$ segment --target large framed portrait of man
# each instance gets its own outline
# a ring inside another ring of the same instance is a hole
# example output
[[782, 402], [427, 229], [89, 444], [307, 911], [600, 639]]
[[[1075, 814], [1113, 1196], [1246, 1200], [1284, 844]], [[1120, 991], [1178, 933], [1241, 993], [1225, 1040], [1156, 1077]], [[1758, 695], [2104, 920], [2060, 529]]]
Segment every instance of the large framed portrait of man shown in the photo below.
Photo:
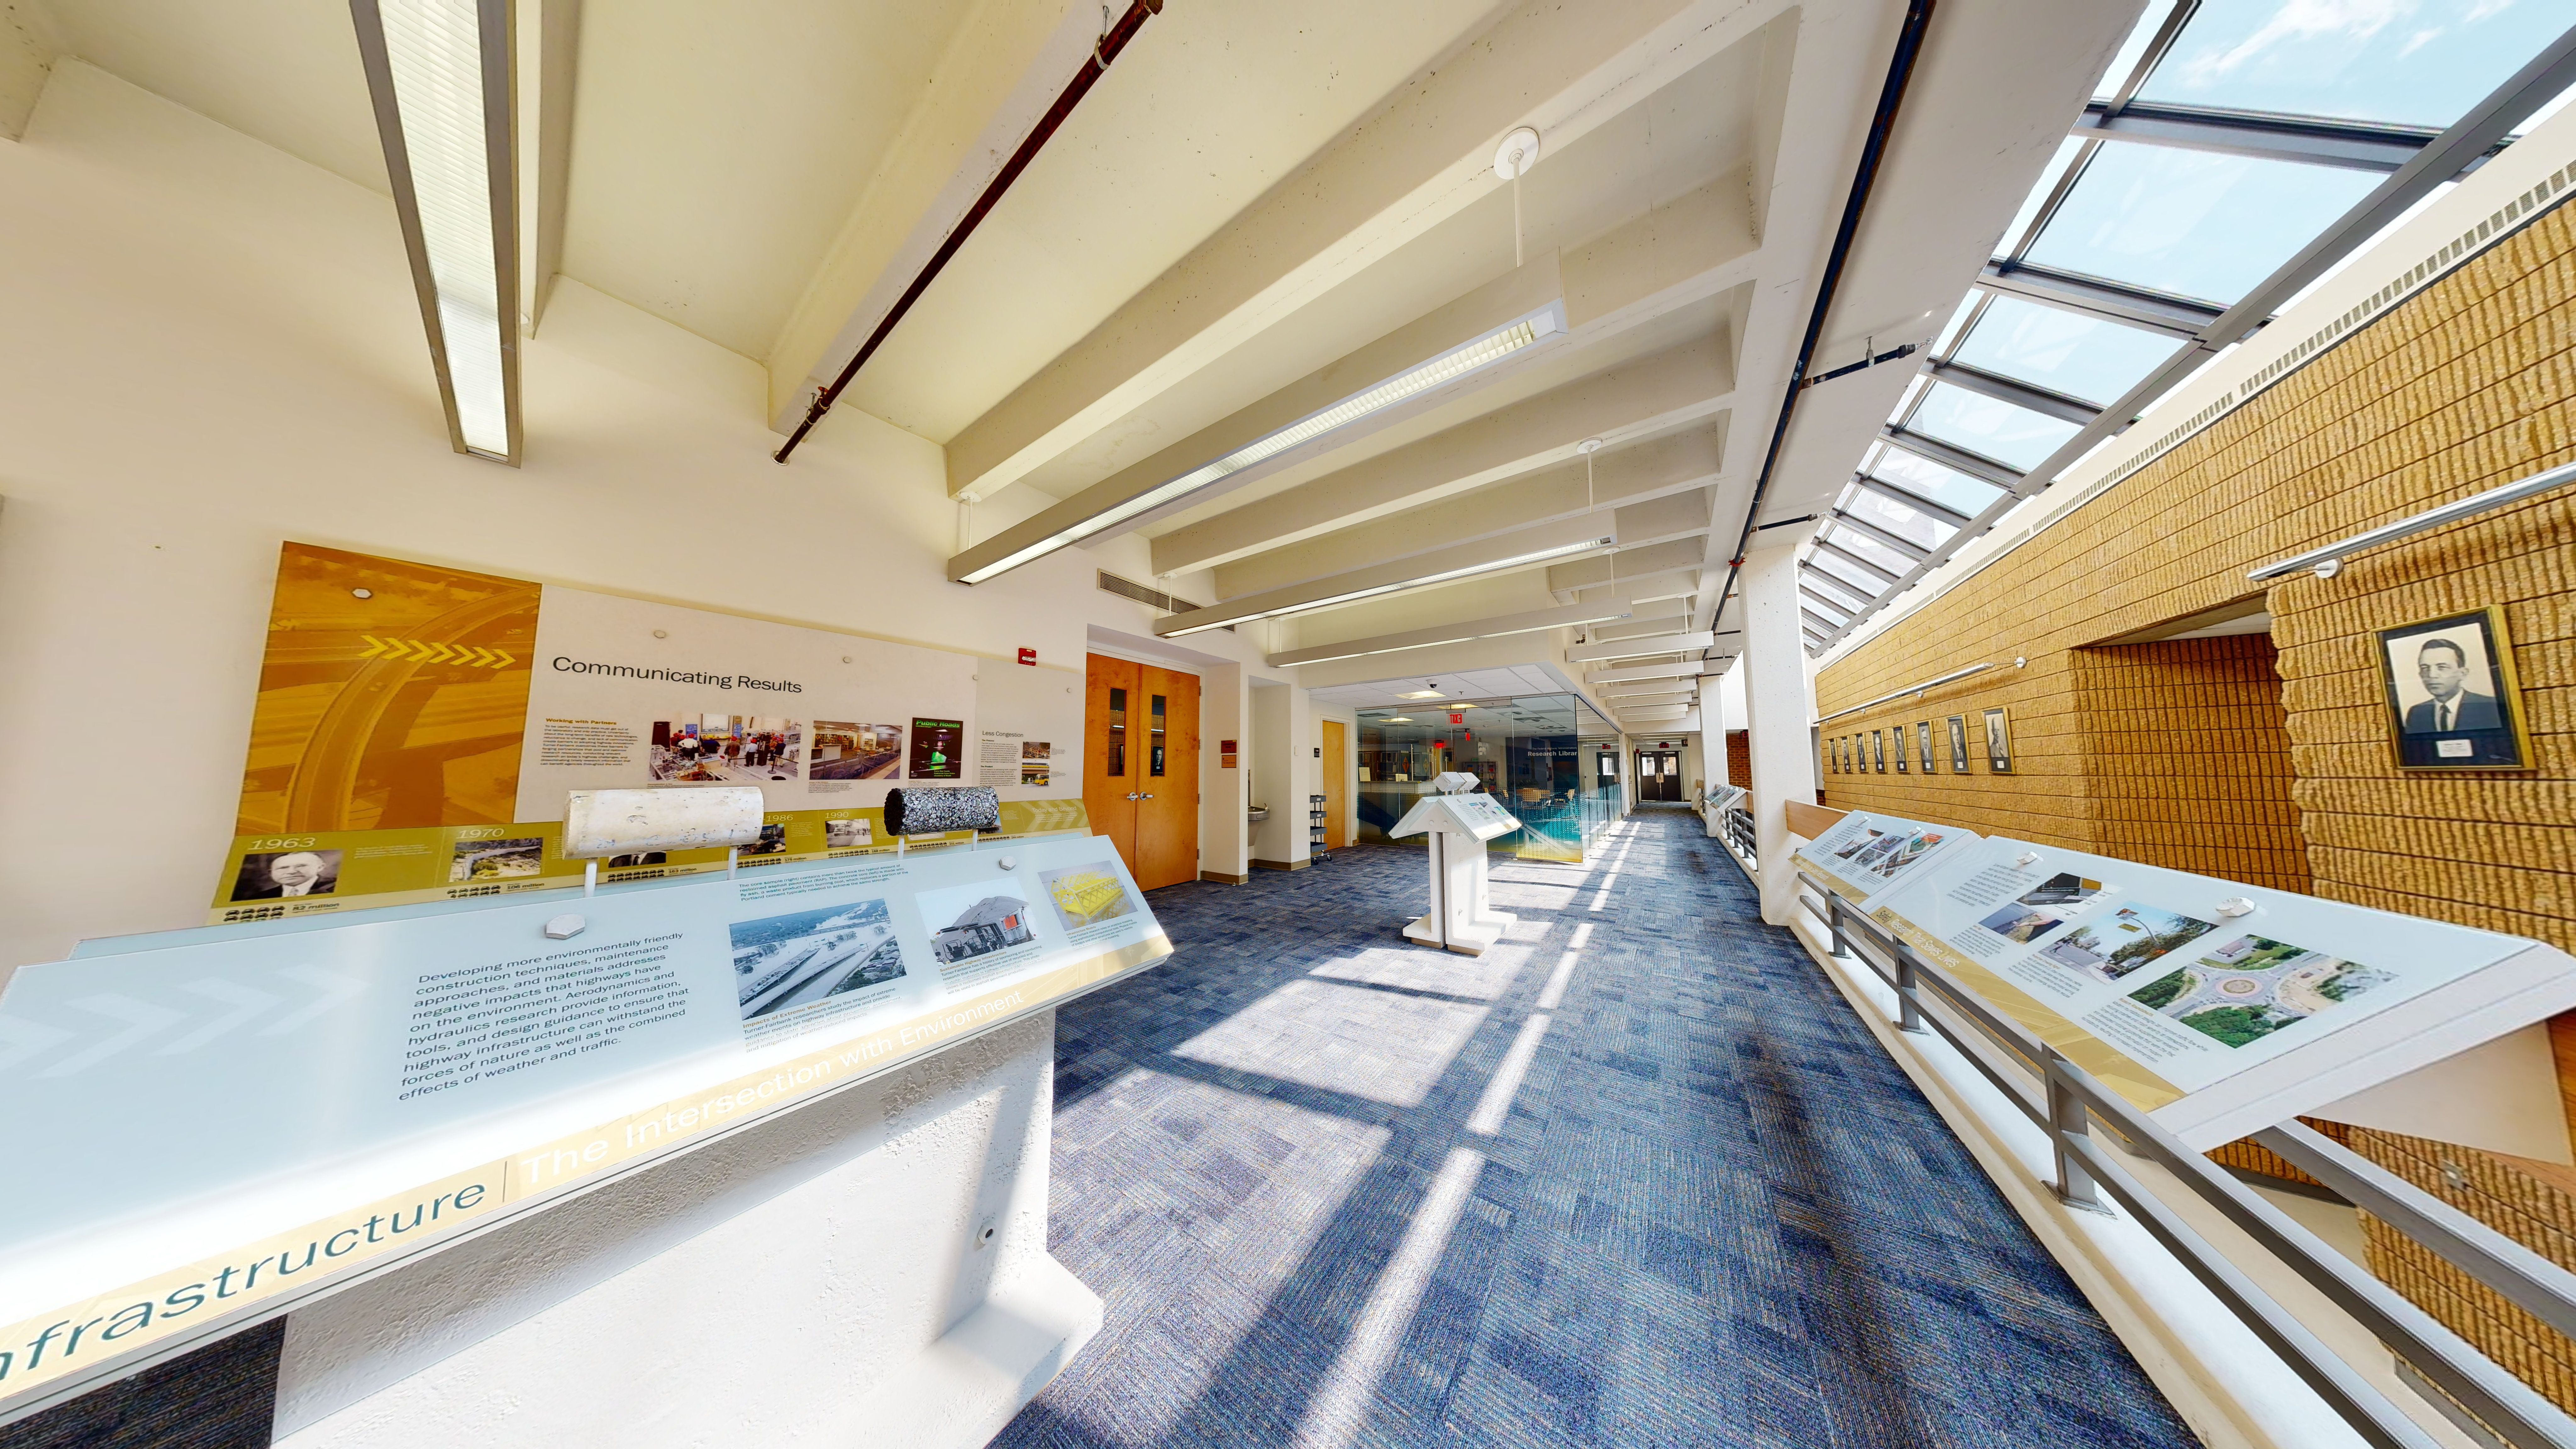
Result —
[[2005, 707], [1993, 707], [1982, 710], [1989, 772], [1996, 774], [2012, 773], [2013, 767], [2007, 711]]
[[1919, 755], [1920, 771], [1927, 776], [1935, 773], [1935, 761], [1934, 738], [1930, 721], [1921, 721], [1915, 726]]
[[2513, 665], [2513, 652], [2502, 608], [2489, 607], [2379, 631], [2377, 637], [2394, 755], [2399, 768], [2414, 770], [2520, 770], [2532, 768], [2533, 757]]
[[1871, 747], [1870, 751], [1874, 766], [1873, 773], [1886, 773], [1886, 761], [1883, 730], [1873, 730], [1870, 735]]
[[1971, 773], [1969, 760], [1967, 727], [1965, 717], [1961, 715], [1951, 715], [1945, 720], [1949, 729], [1952, 772], [1959, 774]]

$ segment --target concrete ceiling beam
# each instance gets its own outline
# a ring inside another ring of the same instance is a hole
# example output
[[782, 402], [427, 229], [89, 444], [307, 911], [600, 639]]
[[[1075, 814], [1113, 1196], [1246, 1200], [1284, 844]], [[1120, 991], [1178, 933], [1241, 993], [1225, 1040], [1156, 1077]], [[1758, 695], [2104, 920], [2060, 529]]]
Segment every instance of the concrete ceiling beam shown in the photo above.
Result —
[[1325, 662], [1484, 639], [1572, 628], [1628, 617], [1624, 605], [1575, 605], [1524, 612], [1303, 647], [1266, 655], [1266, 662], [1275, 667]]
[[1703, 568], [1694, 566], [1661, 570], [1631, 578], [1623, 569], [1615, 587], [1605, 582], [1582, 587], [1549, 588], [1548, 593], [1560, 603], [1593, 602], [1623, 600], [1638, 604], [1677, 599], [1690, 599], [1696, 594], [1705, 575]]
[[65, 48], [43, 0], [15, 0], [0, 7], [0, 139], [20, 140], [44, 88], [55, 59]]
[[1724, 49], [1754, 36], [1789, 7], [1781, 0], [1638, 0], [1618, 7], [1529, 6], [1503, 19], [1255, 203], [948, 442], [950, 490], [988, 497], [1124, 417], [1505, 183], [1493, 175], [1494, 144], [1515, 126], [1535, 126], [1551, 155]]
[[1568, 649], [1563, 655], [1568, 663], [1593, 663], [1638, 658], [1658, 654], [1694, 653], [1710, 646], [1714, 639], [1708, 631], [1682, 631], [1616, 641], [1597, 642]]
[[1584, 672], [1583, 679], [1588, 686], [1600, 686], [1640, 680], [1693, 678], [1718, 671], [1724, 667], [1699, 660], [1690, 660], [1664, 664], [1624, 665], [1616, 669]]
[[1600, 506], [1621, 506], [1616, 537], [1641, 542], [1682, 535], [1669, 529], [1681, 511], [1645, 511], [1676, 496], [1700, 500], [1698, 532], [1707, 525], [1706, 483], [1717, 475], [1723, 455], [1724, 421], [1718, 418], [1700, 427], [1626, 449], [1595, 454], [1589, 487], [1582, 462], [1562, 464], [1463, 496], [1457, 495], [1217, 566], [1214, 581], [1218, 599], [1257, 591], [1593, 511]]
[[[1606, 520], [1587, 517], [1558, 522], [1243, 597], [1169, 616], [1155, 624], [1156, 634], [1167, 637], [1249, 619], [1281, 616], [1361, 597], [1378, 597], [1408, 588], [1448, 581], [1450, 576], [1516, 567], [1510, 561], [1553, 550], [1573, 548], [1607, 538]], [[1535, 561], [1525, 566], [1533, 570], [1545, 565]]]
[[768, 413], [772, 429], [785, 433], [802, 417], [815, 389], [827, 383], [857, 351], [1039, 121], [1094, 48], [1100, 28], [1096, 8], [1043, 1], [978, 5], [952, 41], [894, 142], [880, 157], [845, 222], [768, 351]]
[[[1157, 573], [1192, 572], [1364, 523], [1498, 481], [1579, 460], [1575, 445], [1584, 439], [1645, 436], [1709, 421], [1728, 408], [1734, 381], [1728, 340], [1712, 337], [1665, 350], [1602, 371], [1317, 478], [1312, 482], [1172, 530], [1152, 541]], [[1723, 425], [1714, 436], [1675, 448], [1723, 451]], [[1682, 466], [1657, 453], [1616, 468]], [[1607, 452], [1596, 464], [1596, 475], [1611, 466]]]
[[1691, 539], [1681, 539], [1633, 549], [1623, 547], [1613, 556], [1584, 558], [1548, 568], [1548, 585], [1551, 591], [1569, 591], [1615, 584], [1624, 575], [1640, 577], [1678, 568], [1695, 568], [1702, 562], [1703, 546]]

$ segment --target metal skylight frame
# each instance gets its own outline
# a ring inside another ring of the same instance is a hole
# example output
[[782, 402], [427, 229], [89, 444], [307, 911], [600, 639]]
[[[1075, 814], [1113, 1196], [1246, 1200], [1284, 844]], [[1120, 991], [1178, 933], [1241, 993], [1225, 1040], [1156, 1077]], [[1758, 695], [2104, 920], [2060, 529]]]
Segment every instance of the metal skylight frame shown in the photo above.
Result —
[[[2571, 28], [2445, 129], [2136, 102], [2136, 97], [2198, 12], [2199, 0], [2176, 0], [2118, 88], [2089, 105], [2072, 128], [2073, 146], [2044, 172], [2036, 202], [1982, 273], [1958, 314], [1923, 357], [1924, 374], [1908, 390], [1801, 559], [1802, 582], [1821, 574], [1842, 594], [1859, 585], [1818, 565], [1820, 553], [1849, 556], [1828, 542], [1834, 528], [1850, 526], [1839, 503], [1865, 488], [1958, 529], [1844, 621], [1821, 629], [1818, 612], [1802, 616], [1811, 655], [1820, 655], [1851, 634], [1883, 607], [2139, 416], [2211, 358], [2265, 325], [2276, 311], [2439, 187], [2473, 169], [2510, 142], [2512, 127], [2576, 83], [2576, 28]], [[2379, 173], [2386, 178], [2243, 297], [2225, 304], [2030, 264], [2027, 255], [2108, 139]], [[1996, 296], [2010, 296], [2177, 340], [2172, 355], [2118, 398], [2098, 405], [1980, 369], [1963, 370], [1954, 357]], [[2080, 424], [2070, 438], [2026, 471], [1908, 427], [1933, 377], [2017, 407]], [[1999, 490], [1972, 517], [1870, 472], [1889, 447], [1901, 448]]]

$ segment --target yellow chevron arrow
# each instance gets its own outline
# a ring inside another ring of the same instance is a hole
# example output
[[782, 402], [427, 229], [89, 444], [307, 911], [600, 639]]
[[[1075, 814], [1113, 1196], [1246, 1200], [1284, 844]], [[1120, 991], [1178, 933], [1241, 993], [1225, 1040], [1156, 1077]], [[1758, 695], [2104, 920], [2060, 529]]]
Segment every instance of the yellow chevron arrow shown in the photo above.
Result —
[[507, 669], [517, 662], [515, 656], [503, 651], [482, 646], [362, 635], [367, 647], [357, 656], [362, 660], [379, 658], [390, 661], [449, 664], [474, 668]]
[[384, 653], [388, 646], [387, 641], [362, 634], [361, 638], [366, 641], [368, 647], [359, 655], [360, 659], [370, 659]]

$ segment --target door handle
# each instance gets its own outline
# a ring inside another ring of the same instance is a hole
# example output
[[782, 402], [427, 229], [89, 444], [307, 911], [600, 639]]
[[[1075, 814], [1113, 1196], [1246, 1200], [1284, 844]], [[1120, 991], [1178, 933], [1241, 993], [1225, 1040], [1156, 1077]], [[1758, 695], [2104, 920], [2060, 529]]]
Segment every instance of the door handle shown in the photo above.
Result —
[[1130, 792], [1126, 794], [1125, 799], [1129, 801], [1134, 801], [1140, 798], [1138, 792]]
[[1141, 798], [1146, 799], [1150, 799], [1155, 798], [1153, 794], [1149, 792], [1143, 794]]

